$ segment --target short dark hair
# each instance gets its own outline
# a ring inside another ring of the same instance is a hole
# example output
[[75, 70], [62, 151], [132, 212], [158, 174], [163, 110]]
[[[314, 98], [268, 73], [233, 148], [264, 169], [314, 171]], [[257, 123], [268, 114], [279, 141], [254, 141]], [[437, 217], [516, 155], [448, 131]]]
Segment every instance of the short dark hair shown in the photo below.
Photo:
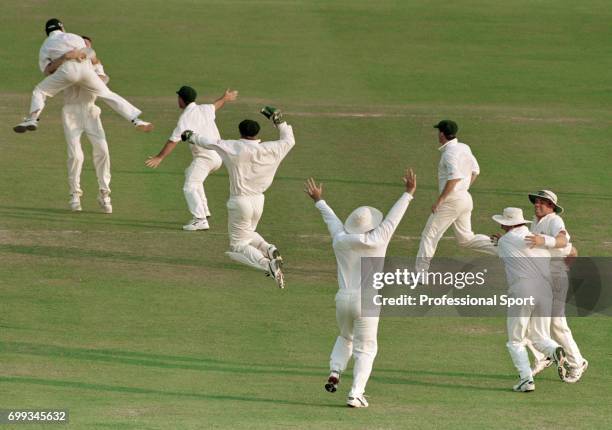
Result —
[[445, 137], [447, 140], [451, 140], [455, 138], [459, 128], [456, 122], [446, 119], [448, 120], [441, 120], [438, 124], [434, 125], [434, 128], [438, 129]]
[[260, 126], [257, 121], [252, 120], [248, 119], [244, 119], [239, 125], [239, 129], [241, 136], [246, 137], [253, 137], [257, 136], [260, 130]]
[[85, 40], [88, 40], [91, 44], [92, 40], [90, 37], [83, 35], [80, 36]]

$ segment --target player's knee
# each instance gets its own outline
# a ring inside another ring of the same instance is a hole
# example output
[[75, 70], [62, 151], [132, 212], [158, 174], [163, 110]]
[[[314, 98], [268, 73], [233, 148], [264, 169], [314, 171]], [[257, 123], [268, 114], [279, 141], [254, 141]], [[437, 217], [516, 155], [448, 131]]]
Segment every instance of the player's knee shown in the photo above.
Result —
[[377, 340], [354, 340], [354, 350], [357, 352], [374, 356], [377, 354]]
[[74, 152], [68, 154], [68, 162], [71, 163], [83, 163], [84, 161], [84, 157], [83, 153]]
[[192, 193], [197, 192], [197, 188], [198, 184], [196, 183], [190, 182], [186, 182], [183, 187], [183, 192], [186, 193]]
[[247, 245], [243, 243], [234, 243], [229, 246], [231, 252], [242, 253], [246, 250]]

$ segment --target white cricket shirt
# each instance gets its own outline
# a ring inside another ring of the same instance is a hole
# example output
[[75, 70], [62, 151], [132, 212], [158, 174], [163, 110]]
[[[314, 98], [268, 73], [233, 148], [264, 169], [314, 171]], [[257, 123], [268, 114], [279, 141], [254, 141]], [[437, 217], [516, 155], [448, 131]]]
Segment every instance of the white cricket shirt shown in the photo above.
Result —
[[377, 228], [362, 234], [350, 234], [345, 231], [343, 224], [324, 200], [319, 200], [315, 205], [320, 211], [332, 238], [333, 247], [337, 262], [337, 267], [339, 291], [346, 293], [359, 294], [361, 290], [361, 257], [385, 257], [388, 245], [396, 229], [404, 215], [413, 196], [408, 193], [404, 193], [390, 210], [385, 218]]
[[230, 190], [230, 196], [246, 196], [262, 194], [268, 189], [281, 162], [293, 147], [295, 143], [292, 127], [285, 122], [279, 125], [280, 139], [276, 141], [261, 142], [257, 140], [240, 139], [236, 140], [226, 140], [207, 138], [201, 134], [197, 138], [197, 145], [207, 149], [214, 150], [221, 158], [229, 174]]
[[49, 35], [42, 45], [39, 52], [39, 65], [40, 69], [43, 74], [47, 65], [52, 61], [57, 59], [67, 52], [77, 49], [82, 49], [86, 48], [85, 42], [82, 37], [71, 33], [66, 33], [60, 30], [55, 30], [49, 34]]
[[[193, 102], [186, 106], [179, 118], [177, 125], [169, 138], [170, 141], [176, 142], [181, 141], [181, 135], [183, 131], [189, 130], [193, 131], [203, 138], [216, 141], [220, 139], [220, 134], [215, 123], [216, 115], [216, 110], [214, 104], [205, 104], [199, 105]], [[221, 161], [220, 157], [215, 151], [190, 143], [190, 146], [193, 157], [199, 157], [208, 159], [216, 163]]]
[[532, 234], [526, 226], [522, 226], [513, 229], [503, 235], [498, 242], [498, 254], [504, 263], [508, 283], [511, 285], [515, 283], [520, 279], [540, 280], [543, 278], [550, 282], [550, 254], [547, 249], [539, 248], [530, 248], [525, 241], [525, 237]]
[[470, 185], [472, 173], [480, 174], [480, 170], [477, 160], [473, 155], [469, 146], [460, 142], [456, 139], [453, 139], [438, 148], [442, 153], [438, 168], [439, 193], [441, 193], [445, 186], [448, 180], [457, 179], [461, 179], [455, 186], [454, 191], [467, 191]]
[[531, 226], [530, 231], [535, 234], [547, 235], [555, 238], [560, 232], [565, 231], [568, 242], [567, 246], [563, 248], [547, 248], [553, 258], [551, 262], [551, 272], [568, 271], [563, 259], [564, 257], [568, 256], [572, 248], [570, 241], [570, 236], [566, 229], [563, 219], [557, 214], [553, 212], [538, 220], [535, 216]]

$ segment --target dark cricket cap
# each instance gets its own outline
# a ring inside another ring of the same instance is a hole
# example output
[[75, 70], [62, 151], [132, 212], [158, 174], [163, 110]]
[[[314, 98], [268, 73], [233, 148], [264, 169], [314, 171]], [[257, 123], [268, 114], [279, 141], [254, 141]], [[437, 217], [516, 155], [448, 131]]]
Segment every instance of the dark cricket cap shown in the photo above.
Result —
[[47, 35], [48, 35], [52, 32], [58, 30], [63, 30], [63, 25], [62, 23], [59, 19], [53, 18], [47, 21], [45, 25], [45, 30]]
[[439, 129], [439, 130], [446, 135], [455, 135], [458, 131], [458, 124], [451, 120], [442, 120], [437, 124], [432, 127]]
[[196, 90], [189, 86], [182, 86], [177, 92], [177, 93], [186, 104], [188, 104], [195, 101], [197, 97], [197, 93]]

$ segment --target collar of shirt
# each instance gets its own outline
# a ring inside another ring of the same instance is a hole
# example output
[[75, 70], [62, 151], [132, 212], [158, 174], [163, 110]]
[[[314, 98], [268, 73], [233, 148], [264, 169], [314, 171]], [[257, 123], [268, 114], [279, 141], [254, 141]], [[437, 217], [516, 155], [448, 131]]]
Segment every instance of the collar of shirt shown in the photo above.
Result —
[[539, 218], [536, 216], [534, 216], [534, 224], [537, 224], [550, 217], [556, 215], [553, 211], [552, 213], [550, 213], [541, 218], [537, 219]]
[[242, 138], [239, 140], [246, 142], [253, 143], [257, 143], [257, 144], [261, 142], [261, 140], [259, 139], [250, 139]]
[[56, 36], [64, 32], [60, 30], [55, 30], [50, 33], [49, 33], [48, 37]]
[[197, 106], [195, 102], [192, 102], [188, 104], [184, 109], [186, 111], [192, 109], [196, 106]]
[[450, 146], [457, 143], [458, 142], [457, 138], [455, 138], [451, 140], [446, 142], [446, 143], [438, 148], [440, 152], [444, 152]]

